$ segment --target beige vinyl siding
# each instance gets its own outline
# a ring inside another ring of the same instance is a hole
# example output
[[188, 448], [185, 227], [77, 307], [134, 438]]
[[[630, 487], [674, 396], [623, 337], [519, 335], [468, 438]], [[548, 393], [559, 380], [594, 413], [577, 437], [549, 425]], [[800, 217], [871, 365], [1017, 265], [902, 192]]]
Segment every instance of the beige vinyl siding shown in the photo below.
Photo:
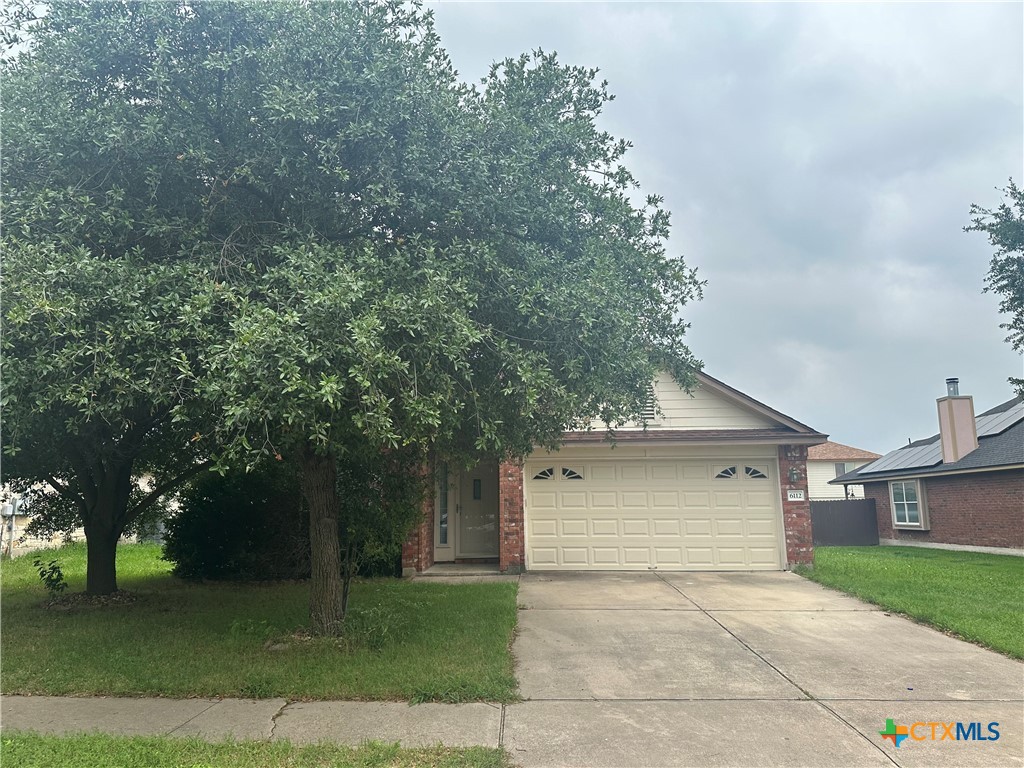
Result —
[[[769, 418], [745, 409], [706, 389], [698, 388], [691, 394], [685, 393], [667, 373], [659, 374], [653, 385], [658, 404], [661, 412], [648, 425], [648, 429], [699, 430], [724, 429], [760, 429], [778, 427], [777, 423]], [[639, 424], [628, 424], [618, 429], [641, 429]], [[592, 425], [594, 429], [604, 429], [606, 425], [596, 420]]]
[[[841, 500], [847, 498], [843, 486], [828, 484], [836, 478], [835, 465], [838, 461], [832, 460], [828, 461], [807, 461], [807, 468], [809, 500]], [[864, 492], [863, 485], [850, 485], [849, 490], [849, 498], [864, 498]], [[854, 462], [858, 468], [872, 462], [868, 461], [859, 461]]]

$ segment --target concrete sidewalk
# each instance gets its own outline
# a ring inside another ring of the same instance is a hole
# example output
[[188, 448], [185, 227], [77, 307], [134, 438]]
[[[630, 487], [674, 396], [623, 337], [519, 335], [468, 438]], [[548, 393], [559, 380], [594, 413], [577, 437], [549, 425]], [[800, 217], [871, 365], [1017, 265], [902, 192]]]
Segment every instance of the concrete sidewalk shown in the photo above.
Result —
[[430, 703], [411, 706], [407, 703], [327, 701], [289, 703], [282, 699], [186, 699], [18, 696], [4, 696], [0, 698], [0, 728], [4, 732], [24, 730], [55, 735], [88, 732], [133, 736], [199, 737], [210, 741], [286, 739], [298, 745], [324, 741], [355, 745], [368, 741], [400, 742], [405, 746], [499, 746], [505, 706], [486, 703], [451, 705]]

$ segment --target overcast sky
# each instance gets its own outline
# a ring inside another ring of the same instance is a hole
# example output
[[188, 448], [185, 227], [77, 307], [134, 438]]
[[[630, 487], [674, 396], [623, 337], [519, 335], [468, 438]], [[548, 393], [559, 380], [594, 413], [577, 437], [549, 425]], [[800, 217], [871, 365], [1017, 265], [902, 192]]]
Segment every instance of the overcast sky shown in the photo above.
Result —
[[478, 3], [431, 2], [445, 46], [464, 80], [478, 82], [491, 62], [540, 47], [568, 63], [598, 67], [617, 97], [604, 112], [602, 127], [635, 143], [626, 160], [646, 192], [662, 193], [673, 216], [672, 248], [708, 281], [705, 298], [682, 313], [692, 324], [689, 343], [710, 374], [843, 443], [883, 453], [937, 431], [935, 399], [945, 393], [944, 378], [957, 375], [979, 413], [1013, 396], [1006, 377], [1022, 373], [1022, 359], [1005, 343], [995, 295], [981, 293], [992, 250], [983, 234], [963, 232], [972, 201], [993, 208], [1008, 177], [1024, 178], [1024, 7], [1021, 3], [907, 4]]

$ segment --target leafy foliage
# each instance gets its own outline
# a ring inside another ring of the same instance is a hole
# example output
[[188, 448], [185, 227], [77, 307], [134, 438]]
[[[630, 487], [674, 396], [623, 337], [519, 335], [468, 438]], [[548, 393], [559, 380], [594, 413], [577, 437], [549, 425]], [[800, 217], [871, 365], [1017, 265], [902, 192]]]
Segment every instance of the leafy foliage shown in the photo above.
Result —
[[[996, 293], [1001, 297], [999, 308], [1001, 312], [1009, 315], [1009, 320], [999, 326], [1008, 331], [1007, 340], [1015, 351], [1024, 353], [1024, 191], [1011, 180], [1002, 192], [1007, 198], [994, 210], [984, 208], [975, 204], [971, 206], [972, 224], [965, 230], [984, 232], [995, 250], [985, 281], [985, 291]], [[1011, 383], [1017, 388], [1018, 393], [1024, 394], [1024, 379], [1010, 378]]]
[[266, 580], [304, 578], [309, 576], [308, 522], [302, 505], [296, 476], [292, 468], [275, 463], [263, 465], [251, 472], [236, 470], [226, 474], [210, 473], [193, 481], [179, 495], [179, 508], [168, 521], [164, 539], [164, 558], [174, 563], [174, 574], [185, 579], [214, 579]]
[[[78, 272], [55, 306], [17, 322], [8, 355], [21, 369], [9, 452], [16, 454], [37, 434], [48, 460], [37, 464], [88, 521], [87, 487], [111, 488], [103, 504], [118, 511], [103, 527], [106, 537], [130, 522], [131, 475], [166, 458], [171, 481], [216, 450], [223, 465], [275, 455], [304, 462], [303, 477], [311, 476], [315, 455], [333, 458], [404, 450], [460, 458], [527, 454], [536, 444], [554, 446], [567, 427], [587, 427], [595, 417], [613, 426], [641, 414], [651, 379], [662, 368], [690, 387], [698, 364], [685, 345], [681, 307], [702, 292], [696, 274], [666, 250], [670, 219], [657, 195], [642, 196], [624, 161], [630, 144], [598, 128], [598, 118], [611, 93], [592, 68], [566, 66], [542, 51], [497, 63], [478, 86], [461, 84], [423, 7], [391, 0], [338, 3], [152, 3], [57, 0], [34, 22], [32, 4], [22, 4], [9, 31], [25, 45], [4, 67], [7, 183], [5, 246], [25, 251], [14, 267], [29, 294], [34, 266], [56, 257]], [[55, 332], [70, 365], [31, 353]], [[99, 480], [75, 454], [119, 457]], [[328, 528], [336, 524], [326, 496], [309, 507]], [[106, 301], [114, 306], [119, 336], [101, 323]], [[77, 441], [74, 450], [59, 438], [66, 422]], [[26, 487], [40, 478], [24, 469]]]
[[67, 589], [67, 583], [60, 564], [58, 560], [54, 559], [45, 564], [40, 558], [34, 558], [33, 565], [37, 571], [40, 579], [48, 594], [52, 597], [58, 596]]

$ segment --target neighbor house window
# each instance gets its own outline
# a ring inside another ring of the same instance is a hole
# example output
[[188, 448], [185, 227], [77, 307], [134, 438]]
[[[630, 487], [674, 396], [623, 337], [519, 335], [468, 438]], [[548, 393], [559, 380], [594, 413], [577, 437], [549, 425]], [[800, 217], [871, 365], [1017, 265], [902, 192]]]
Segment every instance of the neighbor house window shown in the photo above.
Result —
[[892, 509], [893, 522], [896, 527], [927, 528], [927, 519], [925, 505], [921, 487], [918, 480], [909, 480], [905, 481], [891, 481], [889, 484]]
[[851, 472], [857, 468], [856, 462], [838, 462], [834, 464], [835, 472], [835, 477], [839, 477], [849, 472]]

